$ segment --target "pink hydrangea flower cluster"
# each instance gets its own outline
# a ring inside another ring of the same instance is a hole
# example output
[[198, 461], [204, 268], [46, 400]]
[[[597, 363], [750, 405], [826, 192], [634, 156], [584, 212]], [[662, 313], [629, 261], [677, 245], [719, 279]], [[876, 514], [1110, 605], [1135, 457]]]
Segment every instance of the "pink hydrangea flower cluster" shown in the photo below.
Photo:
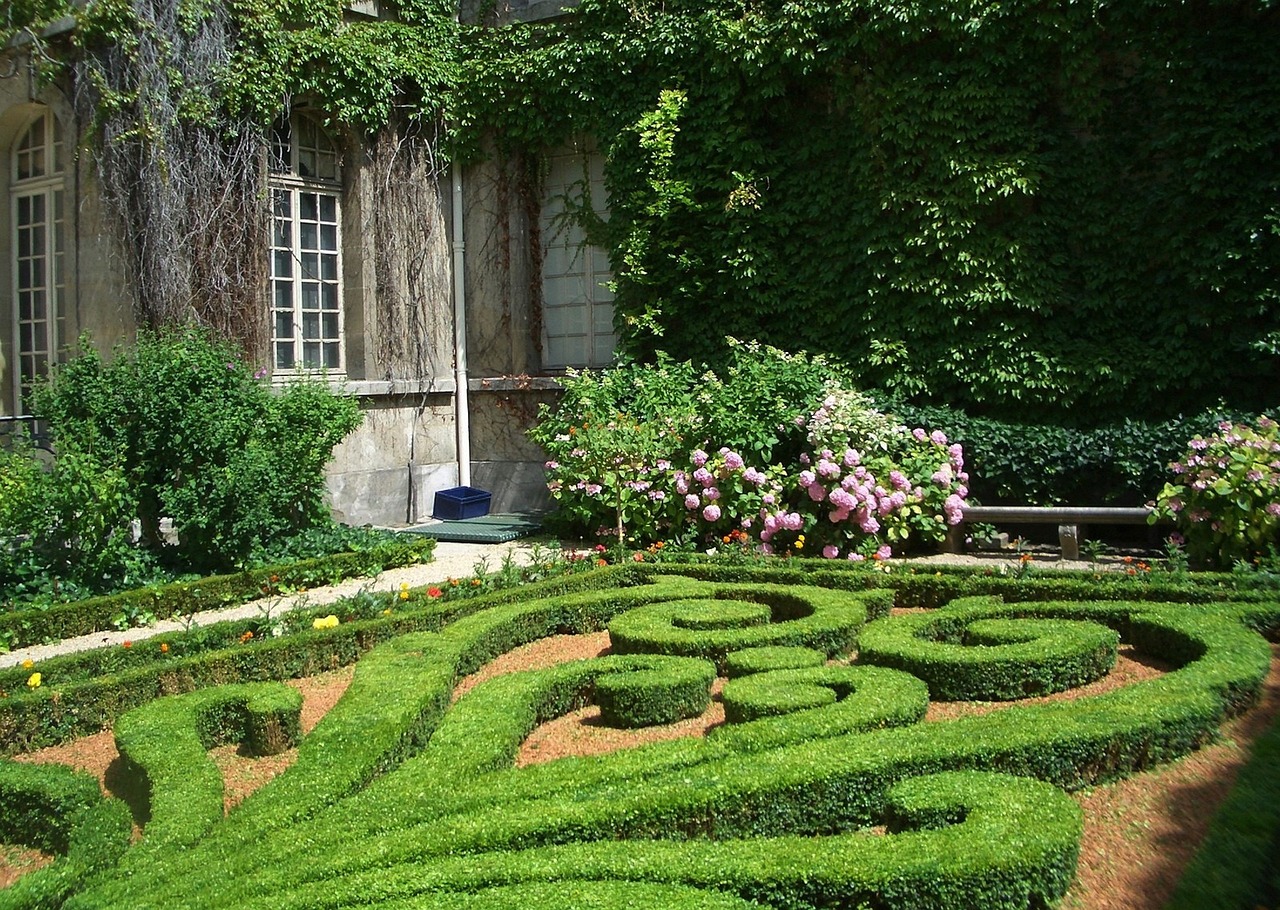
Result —
[[1214, 435], [1190, 439], [1185, 457], [1169, 466], [1176, 475], [1174, 482], [1166, 484], [1154, 504], [1157, 514], [1176, 522], [1192, 560], [1222, 567], [1266, 554], [1268, 547], [1280, 546], [1280, 427], [1268, 416], [1260, 416], [1253, 425], [1222, 422]]

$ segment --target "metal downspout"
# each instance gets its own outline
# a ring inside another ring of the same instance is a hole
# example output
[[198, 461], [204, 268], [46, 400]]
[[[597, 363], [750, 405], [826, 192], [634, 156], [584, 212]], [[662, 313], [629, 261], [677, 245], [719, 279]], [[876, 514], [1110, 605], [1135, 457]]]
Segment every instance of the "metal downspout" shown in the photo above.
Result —
[[453, 271], [455, 371], [455, 423], [457, 439], [458, 486], [471, 486], [471, 458], [469, 424], [465, 275], [465, 246], [463, 224], [463, 186], [460, 168], [456, 162], [451, 166], [452, 197]]

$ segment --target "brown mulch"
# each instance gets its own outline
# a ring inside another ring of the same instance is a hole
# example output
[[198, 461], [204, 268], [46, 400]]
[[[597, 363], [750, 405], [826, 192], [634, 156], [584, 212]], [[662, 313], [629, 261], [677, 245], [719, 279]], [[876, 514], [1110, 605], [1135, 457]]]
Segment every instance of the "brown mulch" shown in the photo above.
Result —
[[[1280, 646], [1273, 646], [1272, 669], [1259, 705], [1225, 725], [1219, 741], [1169, 765], [1075, 795], [1086, 815], [1077, 879], [1061, 905], [1064, 910], [1160, 910], [1172, 892], [1180, 872], [1202, 841], [1216, 806], [1224, 799], [1248, 756], [1250, 743], [1270, 726], [1280, 711]], [[567, 755], [596, 754], [659, 740], [700, 734], [723, 719], [723, 706], [714, 697], [711, 708], [700, 717], [661, 727], [622, 732], [601, 725], [597, 708], [587, 708], [539, 727], [522, 745], [517, 765], [548, 761]], [[598, 656], [608, 652], [607, 632], [588, 635], [556, 636], [510, 651], [462, 681], [455, 691], [455, 699], [482, 681], [502, 673], [547, 666], [557, 662]], [[222, 747], [213, 753], [227, 780], [228, 808], [288, 766], [293, 759], [293, 751], [261, 760], [239, 755], [234, 747]], [[108, 768], [117, 757], [109, 731], [19, 757], [28, 761], [59, 762], [81, 768], [109, 782]], [[1079, 698], [1154, 677], [1169, 669], [1124, 647], [1110, 676], [1072, 691], [1013, 703], [1021, 704]], [[304, 693], [303, 728], [308, 731], [339, 698], [351, 680], [351, 667], [291, 683]], [[35, 852], [7, 847], [0, 851], [0, 888], [46, 860]], [[942, 703], [931, 705], [926, 722], [1002, 709], [1003, 703]]]

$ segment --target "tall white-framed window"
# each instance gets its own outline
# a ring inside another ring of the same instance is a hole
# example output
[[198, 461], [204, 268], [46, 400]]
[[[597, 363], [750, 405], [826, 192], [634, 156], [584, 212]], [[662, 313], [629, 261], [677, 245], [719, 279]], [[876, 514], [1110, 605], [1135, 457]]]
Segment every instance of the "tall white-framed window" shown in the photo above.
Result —
[[13, 400], [5, 403], [21, 414], [29, 412], [33, 382], [48, 375], [65, 328], [66, 249], [65, 217], [65, 145], [61, 125], [51, 111], [41, 113], [20, 133], [10, 153], [10, 197], [12, 321], [11, 382]]
[[580, 147], [567, 147], [549, 157], [541, 222], [544, 256], [542, 267], [543, 323], [543, 365], [550, 369], [605, 366], [613, 362], [616, 340], [613, 322], [613, 295], [606, 284], [613, 278], [606, 252], [587, 243], [583, 228], [571, 211], [589, 204], [597, 216], [605, 217], [607, 212], [603, 157], [586, 143]]
[[273, 369], [277, 373], [317, 370], [340, 374], [346, 370], [343, 349], [344, 325], [341, 274], [341, 177], [337, 145], [320, 124], [306, 116], [296, 114], [278, 121], [274, 128], [270, 188], [273, 211], [269, 270]]

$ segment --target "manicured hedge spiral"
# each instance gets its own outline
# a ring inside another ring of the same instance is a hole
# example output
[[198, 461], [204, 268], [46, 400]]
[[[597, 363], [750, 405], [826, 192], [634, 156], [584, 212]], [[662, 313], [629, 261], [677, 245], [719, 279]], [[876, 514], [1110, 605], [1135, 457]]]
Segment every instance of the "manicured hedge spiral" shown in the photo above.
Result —
[[[722, 672], [731, 652], [763, 646], [801, 646], [817, 650], [828, 656], [844, 653], [851, 647], [868, 615], [887, 608], [888, 592], [866, 592], [857, 595], [809, 587], [711, 585], [715, 602], [709, 604], [706, 598], [668, 600], [628, 611], [614, 618], [608, 625], [612, 647], [616, 653], [659, 653], [708, 659]], [[722, 623], [716, 623], [717, 608], [726, 617]]]
[[885, 618], [865, 627], [858, 639], [859, 661], [904, 670], [928, 682], [931, 697], [938, 700], [1010, 700], [1056, 692], [1089, 683], [1106, 675], [1115, 665], [1120, 633], [1099, 623], [1078, 620], [1037, 618], [1025, 615], [1027, 609], [1008, 609], [995, 598], [974, 598], [938, 611]]

